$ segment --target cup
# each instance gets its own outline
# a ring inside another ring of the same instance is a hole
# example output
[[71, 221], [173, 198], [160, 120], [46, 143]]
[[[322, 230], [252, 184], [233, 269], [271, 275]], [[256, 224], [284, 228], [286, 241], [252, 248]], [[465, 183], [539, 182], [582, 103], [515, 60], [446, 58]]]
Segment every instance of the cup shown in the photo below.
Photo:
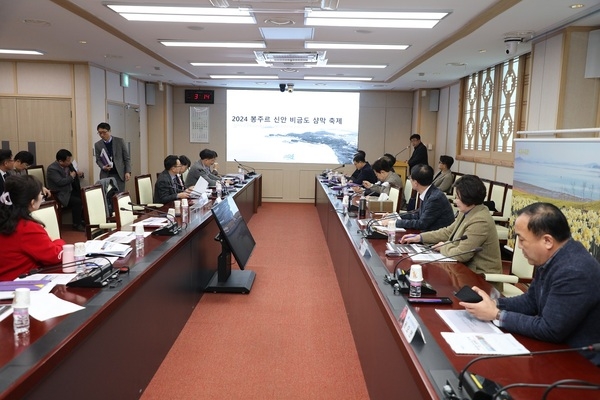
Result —
[[409, 280], [410, 285], [409, 290], [409, 297], [421, 297], [421, 286], [423, 279], [422, 270], [422, 266], [419, 264], [413, 264], [410, 269]]
[[76, 266], [74, 263], [74, 254], [75, 246], [72, 244], [64, 244], [63, 247], [60, 258], [62, 259], [63, 269], [62, 267], [63, 272], [68, 273], [72, 273], [76, 271]]
[[174, 211], [176, 216], [180, 215], [181, 213], [181, 201], [179, 200], [175, 200], [174, 203]]
[[174, 218], [176, 216], [175, 212], [175, 208], [169, 208], [167, 214], [172, 216]]

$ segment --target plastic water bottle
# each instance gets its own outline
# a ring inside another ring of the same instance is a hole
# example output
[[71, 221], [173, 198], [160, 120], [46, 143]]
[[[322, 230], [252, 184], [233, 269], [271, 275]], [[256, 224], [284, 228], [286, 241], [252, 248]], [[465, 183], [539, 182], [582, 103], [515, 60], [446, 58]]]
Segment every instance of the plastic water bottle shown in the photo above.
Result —
[[181, 202], [181, 210], [182, 222], [187, 223], [189, 222], [189, 210], [188, 199], [182, 199]]
[[217, 197], [220, 198], [221, 198], [222, 194], [222, 186], [220, 181], [217, 181], [216, 184], [216, 189]]
[[29, 309], [30, 303], [30, 288], [16, 288], [13, 303], [13, 322], [14, 334], [17, 335], [28, 334], [30, 327]]
[[81, 274], [85, 272], [85, 263], [84, 261], [86, 253], [85, 247], [85, 243], [83, 242], [77, 242], [74, 246], [74, 260], [76, 263], [76, 271], [74, 271], [78, 274]]
[[348, 211], [349, 201], [349, 197], [348, 195], [344, 195], [342, 200], [343, 210], [343, 215], [346, 215]]
[[136, 256], [140, 257], [144, 255], [144, 226], [140, 224], [135, 226], [135, 236]]
[[393, 219], [388, 221], [387, 225], [388, 231], [388, 242], [391, 243], [395, 243], [396, 239], [396, 221]]

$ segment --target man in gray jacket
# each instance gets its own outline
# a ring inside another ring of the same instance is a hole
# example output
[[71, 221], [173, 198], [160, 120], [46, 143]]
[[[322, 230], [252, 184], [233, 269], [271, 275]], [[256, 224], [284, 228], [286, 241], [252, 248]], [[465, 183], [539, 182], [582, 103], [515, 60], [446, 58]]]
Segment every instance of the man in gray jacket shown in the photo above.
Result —
[[111, 128], [108, 123], [102, 122], [97, 127], [97, 131], [102, 139], [94, 144], [96, 163], [101, 168], [100, 179], [110, 177], [114, 177], [118, 186], [119, 192], [125, 191], [125, 182], [129, 180], [131, 176], [131, 171], [130, 156], [125, 143], [123, 139], [111, 135]]

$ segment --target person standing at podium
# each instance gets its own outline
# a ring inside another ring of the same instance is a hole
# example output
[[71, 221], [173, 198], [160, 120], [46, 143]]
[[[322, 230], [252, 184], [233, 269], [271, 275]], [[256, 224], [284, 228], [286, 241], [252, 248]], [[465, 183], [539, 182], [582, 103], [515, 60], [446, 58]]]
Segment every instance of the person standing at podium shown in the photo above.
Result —
[[421, 164], [429, 165], [428, 160], [427, 147], [421, 141], [421, 136], [418, 134], [414, 134], [410, 136], [410, 140], [411, 144], [414, 148], [413, 153], [407, 161], [408, 165], [408, 170], [411, 171], [414, 166]]
[[[584, 246], [571, 237], [570, 228], [565, 216], [555, 205], [548, 203], [534, 203], [518, 211], [515, 223], [515, 233], [519, 239], [519, 246], [528, 262], [535, 266], [534, 278], [527, 292], [518, 296], [493, 300], [480, 288], [472, 287], [484, 299], [478, 303], [459, 303], [470, 313], [481, 320], [492, 321], [498, 326], [510, 332], [532, 337], [539, 340], [556, 343], [566, 343], [572, 347], [577, 348], [600, 342], [600, 292], [597, 287], [600, 280], [600, 265]], [[596, 365], [600, 365], [600, 352], [587, 352], [583, 354]]]

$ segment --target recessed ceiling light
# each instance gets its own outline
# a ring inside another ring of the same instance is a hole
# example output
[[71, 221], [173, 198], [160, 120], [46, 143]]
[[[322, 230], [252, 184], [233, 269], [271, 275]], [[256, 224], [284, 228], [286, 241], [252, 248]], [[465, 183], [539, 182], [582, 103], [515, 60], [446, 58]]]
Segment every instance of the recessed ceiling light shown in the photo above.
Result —
[[195, 62], [191, 62], [189, 63], [193, 66], [204, 67], [263, 67], [263, 66], [257, 63], [211, 63]]
[[445, 12], [370, 12], [338, 11], [334, 12], [305, 9], [305, 25], [310, 26], [336, 26], [355, 27], [359, 28], [363, 27], [386, 28], [432, 28], [444, 17], [449, 14]]
[[407, 49], [410, 45], [393, 45], [371, 44], [349, 43], [335, 43], [313, 42], [305, 42], [305, 48], [310, 49], [336, 49], [359, 50], [403, 50]]
[[199, 31], [204, 30], [204, 28], [203, 26], [195, 25], [191, 25], [187, 27], [187, 29], [195, 31]]
[[271, 79], [278, 79], [278, 75], [215, 75], [209, 74], [210, 78], [215, 79], [239, 79], [250, 80]]
[[170, 47], [205, 47], [212, 48], [216, 47], [223, 48], [266, 48], [265, 42], [193, 42], [177, 41], [159, 40], [159, 42], [165, 46]]
[[354, 31], [355, 33], [364, 34], [369, 34], [373, 32], [369, 30], [359, 29]]
[[81, 44], [87, 44], [87, 41], [83, 40], [79, 40], [78, 43]]
[[158, 6], [143, 6], [129, 5], [107, 4], [106, 6], [120, 15], [124, 18], [130, 21], [173, 22], [196, 23], [227, 23], [250, 24], [256, 24], [256, 21], [248, 8], [214, 8], [192, 7]]
[[467, 65], [466, 63], [456, 62], [449, 62], [451, 63], [446, 63], [446, 66], [459, 67], [463, 67]]
[[32, 50], [12, 49], [0, 49], [0, 54], [4, 54], [25, 55], [44, 55], [44, 53], [36, 50]]
[[302, 79], [307, 80], [322, 80], [329, 81], [327, 80], [348, 81], [371, 81], [373, 77], [355, 77], [335, 76], [306, 76]]
[[569, 6], [572, 9], [576, 9], [583, 8], [584, 6], [584, 4], [573, 4]]
[[43, 20], [35, 19], [23, 19], [22, 22], [26, 24], [28, 24], [40, 26], [47, 27], [51, 26], [51, 23], [47, 21]]
[[481, 49], [477, 52], [482, 53], [486, 53], [487, 50], [485, 49]]

